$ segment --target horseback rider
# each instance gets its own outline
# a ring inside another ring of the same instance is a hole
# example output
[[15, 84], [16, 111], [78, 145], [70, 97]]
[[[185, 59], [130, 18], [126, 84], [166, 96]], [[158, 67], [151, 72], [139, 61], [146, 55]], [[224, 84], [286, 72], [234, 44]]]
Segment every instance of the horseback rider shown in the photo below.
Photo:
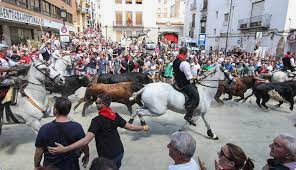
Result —
[[51, 39], [50, 39], [46, 36], [42, 36], [43, 43], [40, 48], [39, 51], [40, 49], [41, 56], [43, 60], [49, 63], [52, 57], [52, 50], [51, 43]]
[[282, 58], [282, 61], [284, 66], [283, 71], [291, 70], [289, 71], [293, 72], [295, 71], [295, 67], [296, 67], [294, 59], [290, 51], [288, 51], [286, 55]]
[[175, 82], [179, 89], [186, 94], [189, 98], [189, 100], [185, 103], [185, 107], [187, 111], [186, 116], [185, 114], [184, 119], [191, 125], [196, 126], [195, 122], [192, 119], [194, 110], [195, 110], [199, 103], [199, 94], [197, 88], [193, 83], [193, 80], [197, 78], [192, 76], [191, 71], [190, 64], [186, 61], [187, 51], [187, 47], [183, 47], [179, 50], [179, 54], [173, 63], [174, 77], [175, 75]]
[[12, 94], [12, 96], [10, 100], [12, 104], [16, 104], [16, 95], [17, 91], [15, 85], [16, 87], [16, 80], [13, 79], [8, 76], [8, 72], [17, 71], [23, 70], [25, 68], [19, 67], [10, 67], [9, 62], [8, 64], [8, 59], [6, 58], [7, 52], [7, 50], [9, 47], [3, 44], [0, 44], [0, 78], [1, 84], [0, 82], [0, 87], [10, 88], [10, 90]]

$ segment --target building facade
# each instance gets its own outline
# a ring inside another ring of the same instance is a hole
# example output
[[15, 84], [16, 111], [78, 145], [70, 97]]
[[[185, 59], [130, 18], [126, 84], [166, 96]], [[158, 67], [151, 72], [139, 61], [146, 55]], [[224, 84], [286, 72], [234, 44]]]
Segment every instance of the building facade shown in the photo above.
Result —
[[[58, 33], [60, 28], [65, 23], [70, 32], [75, 30], [73, 23], [73, 15], [76, 9], [76, 5], [74, 1], [68, 0], [62, 0], [64, 1], [56, 0], [0, 0], [0, 42], [8, 45], [24, 43], [29, 39], [41, 40], [40, 39], [43, 32]], [[66, 15], [65, 22], [61, 19], [61, 9], [66, 10]]]
[[187, 0], [186, 5], [186, 14], [184, 26], [184, 36], [195, 38], [198, 42], [198, 35], [201, 33], [206, 33], [207, 37], [206, 44], [206, 50], [211, 47], [215, 50], [228, 50], [235, 47], [239, 47], [249, 52], [253, 52], [256, 44], [265, 49], [266, 52], [275, 55], [279, 55], [288, 50], [295, 50], [295, 45], [296, 13], [292, 10], [296, 8], [296, 0], [248, 0], [221, 0], [217, 1], [213, 0]]
[[109, 37], [113, 40], [120, 41], [123, 36], [129, 37], [138, 35], [144, 32], [155, 32], [157, 35], [157, 30], [155, 18], [155, 0], [101, 0], [101, 13], [99, 14], [101, 18], [100, 23], [103, 35]]
[[101, 7], [100, 4], [100, 0], [76, 0], [76, 15], [74, 23], [75, 27], [79, 33], [80, 32], [84, 31], [88, 28], [96, 29], [98, 27], [99, 21], [99, 12]]
[[186, 0], [157, 0], [156, 19], [156, 24], [158, 28], [158, 31], [160, 38], [164, 38], [172, 42], [177, 43], [178, 43], [179, 40], [183, 35], [184, 19], [185, 1]]

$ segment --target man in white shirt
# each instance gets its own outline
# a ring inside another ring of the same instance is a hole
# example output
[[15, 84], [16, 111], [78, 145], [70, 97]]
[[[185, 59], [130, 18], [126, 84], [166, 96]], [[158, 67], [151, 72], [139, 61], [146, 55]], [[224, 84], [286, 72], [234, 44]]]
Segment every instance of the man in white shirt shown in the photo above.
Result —
[[173, 133], [170, 138], [171, 140], [169, 144], [167, 146], [169, 149], [169, 156], [174, 160], [174, 164], [173, 165], [169, 165], [168, 170], [200, 170], [200, 166], [198, 162], [197, 162], [192, 158], [196, 149], [196, 142], [192, 136], [188, 133], [186, 132], [182, 132], [178, 131], [178, 132]]
[[178, 56], [173, 63], [174, 77], [176, 86], [184, 92], [189, 98], [189, 100], [185, 103], [185, 107], [187, 111], [187, 112], [184, 118], [190, 125], [196, 126], [195, 122], [192, 120], [193, 114], [194, 111], [199, 104], [199, 94], [197, 89], [193, 83], [193, 80], [197, 77], [193, 77], [191, 71], [190, 64], [186, 61], [187, 53], [187, 49], [186, 47], [182, 47], [179, 51], [179, 55]]

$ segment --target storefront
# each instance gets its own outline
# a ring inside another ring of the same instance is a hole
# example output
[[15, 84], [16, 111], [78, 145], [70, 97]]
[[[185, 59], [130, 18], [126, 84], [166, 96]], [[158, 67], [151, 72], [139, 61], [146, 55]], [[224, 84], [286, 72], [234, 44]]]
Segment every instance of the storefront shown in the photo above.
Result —
[[[40, 40], [41, 36], [43, 32], [58, 33], [60, 27], [64, 24], [61, 22], [57, 22], [55, 21], [42, 18], [28, 14], [11, 9], [3, 7], [0, 7], [0, 43], [3, 43], [8, 45], [24, 43], [31, 39], [38, 40]], [[70, 25], [66, 25], [70, 31], [75, 31], [74, 27]]]

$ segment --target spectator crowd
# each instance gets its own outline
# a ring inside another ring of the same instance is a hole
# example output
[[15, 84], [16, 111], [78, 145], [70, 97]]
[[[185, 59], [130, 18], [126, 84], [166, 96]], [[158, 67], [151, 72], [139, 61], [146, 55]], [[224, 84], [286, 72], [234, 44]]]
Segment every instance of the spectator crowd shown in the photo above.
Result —
[[[41, 43], [30, 41], [26, 44], [12, 45], [9, 50], [0, 53], [0, 64], [5, 67], [8, 58], [19, 64], [29, 64], [32, 58], [42, 58], [49, 63], [54, 63], [56, 59], [61, 58], [66, 55], [72, 56], [73, 67], [69, 68], [71, 74], [85, 74], [90, 77], [108, 73], [115, 74], [130, 72], [146, 72], [155, 81], [162, 81], [173, 84], [173, 72], [172, 63], [178, 54], [178, 46], [164, 39], [160, 40], [154, 50], [146, 50], [146, 37], [131, 38], [129, 43], [122, 44], [103, 37], [100, 31], [95, 31], [89, 36], [85, 33], [77, 33], [73, 35], [70, 43], [61, 43], [57, 35], [42, 34]], [[53, 169], [74, 170], [79, 169], [79, 157], [83, 153], [82, 164], [86, 166], [89, 160], [89, 152], [88, 143], [95, 137], [97, 153], [99, 158], [93, 159], [90, 170], [98, 170], [119, 169], [125, 152], [117, 129], [118, 127], [133, 131], [147, 131], [149, 127], [132, 125], [127, 122], [117, 113], [113, 112], [110, 106], [112, 99], [108, 96], [99, 96], [97, 102], [98, 116], [92, 119], [87, 133], [85, 134], [80, 124], [69, 120], [67, 116], [71, 108], [71, 102], [65, 98], [58, 98], [54, 106], [55, 120], [41, 127], [35, 142], [36, 149], [34, 157], [34, 163], [35, 169]], [[270, 73], [283, 67], [282, 60], [276, 56], [268, 55], [263, 56], [258, 53], [259, 46], [255, 46], [254, 52], [245, 52], [238, 48], [234, 48], [228, 52], [208, 50], [190, 51], [187, 57], [190, 63], [192, 75], [197, 76], [214, 68], [216, 63], [224, 63], [224, 67], [235, 76], [256, 75], [263, 73]], [[188, 132], [176, 132], [171, 135], [167, 145], [169, 155], [175, 164], [167, 166], [169, 170], [187, 170], [206, 169], [203, 159], [207, 162], [206, 158], [193, 159], [193, 155], [196, 154], [196, 141]], [[289, 135], [282, 134], [274, 138], [270, 145], [270, 159], [266, 160], [266, 165], [262, 165], [264, 170], [296, 170], [296, 137]], [[215, 170], [245, 170], [260, 169], [261, 167], [254, 168], [253, 160], [245, 152], [241, 147], [231, 143], [227, 143], [219, 150], [215, 166]], [[44, 162], [41, 167], [42, 157]], [[293, 55], [295, 54], [289, 53], [285, 55]]]

